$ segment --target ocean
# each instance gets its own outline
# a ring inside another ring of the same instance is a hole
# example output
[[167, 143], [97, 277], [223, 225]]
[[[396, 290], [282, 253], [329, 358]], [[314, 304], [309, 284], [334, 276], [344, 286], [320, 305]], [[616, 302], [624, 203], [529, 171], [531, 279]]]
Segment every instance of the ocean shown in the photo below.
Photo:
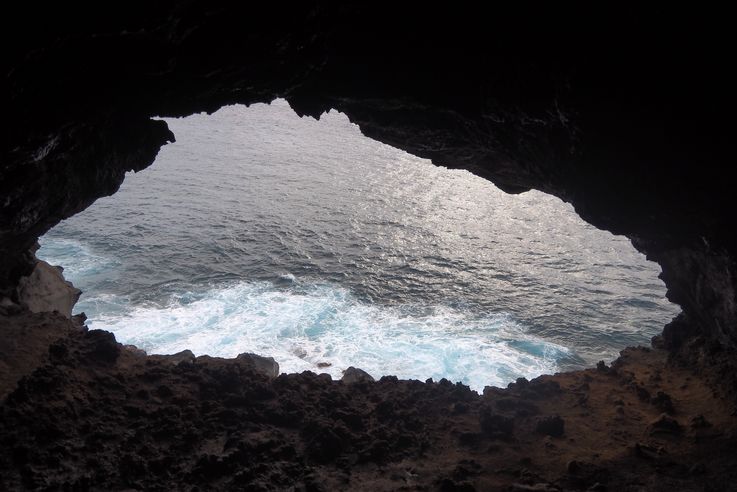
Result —
[[84, 292], [74, 311], [87, 313], [89, 327], [111, 330], [120, 342], [137, 346], [151, 353], [174, 353], [188, 348], [196, 354], [231, 357], [246, 351], [275, 357], [283, 372], [327, 372], [337, 379], [348, 366], [360, 367], [376, 377], [393, 374], [401, 378], [460, 381], [479, 391], [486, 385], [505, 385], [515, 379], [594, 365], [599, 360], [612, 360], [625, 346], [644, 344], [681, 310], [667, 301], [658, 265], [647, 261], [627, 240], [584, 223], [568, 203], [536, 191], [511, 196], [466, 171], [449, 170], [367, 138], [343, 115], [333, 111], [316, 120], [296, 116], [284, 100], [275, 100], [271, 105], [233, 106], [181, 119], [166, 119], [178, 141], [163, 148], [151, 168], [127, 177], [119, 192], [55, 227], [40, 240], [39, 258], [65, 267], [65, 276]]

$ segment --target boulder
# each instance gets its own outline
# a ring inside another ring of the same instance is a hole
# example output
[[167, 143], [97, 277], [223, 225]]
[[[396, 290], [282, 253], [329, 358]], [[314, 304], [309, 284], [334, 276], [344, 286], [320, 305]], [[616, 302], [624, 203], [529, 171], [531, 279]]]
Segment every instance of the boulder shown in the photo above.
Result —
[[56, 311], [68, 318], [71, 318], [73, 308], [81, 294], [81, 290], [77, 289], [69, 282], [64, 279], [61, 268], [53, 266], [39, 259], [30, 275], [20, 278], [18, 285], [18, 300], [32, 312], [36, 313]]
[[257, 372], [271, 378], [276, 378], [280, 373], [279, 364], [271, 357], [265, 357], [250, 353], [241, 353], [235, 359], [240, 362], [245, 362], [253, 368]]
[[351, 384], [359, 382], [373, 382], [374, 378], [366, 372], [360, 369], [351, 366], [344, 371], [341, 381], [344, 383]]
[[190, 350], [186, 349], [177, 353], [166, 356], [167, 360], [174, 364], [178, 364], [183, 362], [190, 363], [194, 362], [195, 358], [195, 354]]

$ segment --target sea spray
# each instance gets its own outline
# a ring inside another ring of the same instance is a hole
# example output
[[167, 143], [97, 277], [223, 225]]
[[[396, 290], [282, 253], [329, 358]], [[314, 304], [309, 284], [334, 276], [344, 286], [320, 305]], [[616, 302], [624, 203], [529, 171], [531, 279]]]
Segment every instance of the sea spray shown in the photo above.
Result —
[[524, 328], [507, 315], [499, 314], [485, 317], [471, 316], [449, 308], [418, 306], [383, 307], [360, 302], [344, 288], [327, 285], [304, 286], [299, 289], [284, 289], [268, 283], [240, 283], [225, 287], [215, 288], [200, 294], [187, 293], [171, 298], [165, 306], [146, 304], [133, 307], [126, 312], [99, 316], [90, 323], [90, 327], [112, 330], [121, 342], [137, 345], [150, 353], [171, 354], [188, 348], [196, 354], [230, 357], [248, 351], [270, 355], [278, 361], [283, 372], [326, 372], [337, 378], [350, 365], [362, 368], [376, 377], [387, 374], [413, 379], [440, 378], [463, 382], [478, 390], [489, 384], [501, 385], [519, 376], [531, 377], [556, 370], [558, 360], [570, 355], [568, 349], [527, 334]]
[[629, 241], [583, 223], [569, 204], [536, 191], [511, 196], [465, 171], [448, 170], [369, 139], [341, 113], [331, 112], [317, 120], [297, 117], [284, 100], [272, 104], [223, 108], [213, 114], [166, 120], [178, 141], [163, 148], [150, 169], [127, 176], [119, 192], [58, 225], [40, 240], [39, 257], [66, 268], [65, 275], [84, 291], [75, 311], [87, 313], [91, 327], [113, 330], [120, 341], [137, 344], [153, 352], [173, 352], [187, 348], [199, 354], [232, 356], [244, 351], [274, 356], [285, 371], [326, 371], [337, 377], [349, 365], [361, 367], [376, 377], [389, 374], [420, 379], [443, 377], [481, 387], [612, 359], [627, 345], [646, 344], [679, 310], [666, 301], [658, 267], [633, 249]]

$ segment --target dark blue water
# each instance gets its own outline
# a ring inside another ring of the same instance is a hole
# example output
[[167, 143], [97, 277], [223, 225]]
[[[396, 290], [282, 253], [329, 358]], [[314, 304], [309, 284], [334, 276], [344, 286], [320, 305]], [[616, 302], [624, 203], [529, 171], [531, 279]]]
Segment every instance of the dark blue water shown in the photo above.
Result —
[[[88, 314], [90, 327], [112, 330], [121, 342], [135, 344], [152, 353], [172, 353], [188, 348], [199, 354], [230, 356], [246, 351], [275, 356], [285, 372], [308, 370], [336, 375], [352, 364], [377, 376], [392, 374], [405, 378], [461, 380], [476, 388], [611, 359], [626, 345], [647, 343], [679, 310], [665, 300], [658, 265], [646, 261], [626, 240], [582, 223], [568, 204], [535, 191], [512, 197], [465, 171], [448, 170], [366, 138], [342, 115], [332, 111], [319, 121], [298, 118], [282, 100], [269, 106], [227, 107], [214, 114], [167, 120], [179, 141], [164, 148], [152, 168], [127, 178], [120, 192], [56, 227], [41, 240], [40, 257], [66, 267], [65, 275], [85, 292], [76, 310]], [[332, 365], [318, 370], [321, 361]]]

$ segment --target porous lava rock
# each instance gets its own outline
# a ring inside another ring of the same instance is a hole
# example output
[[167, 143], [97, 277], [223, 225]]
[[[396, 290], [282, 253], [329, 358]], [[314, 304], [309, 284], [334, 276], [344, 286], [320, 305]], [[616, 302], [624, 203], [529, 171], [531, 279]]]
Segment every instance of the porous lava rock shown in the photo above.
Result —
[[[249, 358], [149, 356], [118, 344], [110, 333], [75, 327], [69, 319], [58, 314], [42, 332], [57, 334], [44, 353], [35, 350], [36, 366], [16, 375], [0, 406], [0, 490], [370, 490], [703, 490], [706, 482], [715, 490], [729, 490], [737, 477], [734, 452], [737, 424], [729, 388], [720, 383], [720, 363], [686, 367], [669, 363], [667, 352], [627, 349], [618, 362], [618, 376], [590, 369], [530, 380], [529, 386], [559, 388], [543, 397], [515, 384], [506, 389], [488, 388], [482, 397], [459, 383], [404, 381], [390, 377], [350, 385], [310, 372], [272, 377], [259, 370]], [[625, 383], [632, 379], [652, 393], [667, 392], [677, 405], [680, 423], [637, 395]], [[614, 400], [626, 409], [625, 417], [615, 412]], [[29, 313], [25, 326], [44, 316]], [[663, 376], [659, 382], [647, 376], [656, 371]]]
[[[737, 328], [737, 218], [733, 204], [735, 81], [732, 16], [718, 7], [551, 3], [453, 4], [303, 2], [292, 4], [169, 0], [98, 5], [20, 3], [4, 13], [1, 98], [5, 125], [0, 152], [0, 489], [202, 490], [215, 489], [372, 490], [730, 490], [735, 485], [735, 403]], [[49, 228], [118, 190], [127, 171], [140, 171], [152, 163], [161, 146], [176, 138], [157, 116], [178, 117], [235, 104], [267, 102], [282, 96], [298, 114], [315, 117], [332, 108], [344, 113], [368, 136], [447, 167], [466, 169], [514, 193], [536, 188], [571, 203], [579, 215], [597, 227], [628, 236], [636, 248], [661, 265], [668, 298], [684, 309], [654, 341], [654, 349], [627, 349], [611, 367], [518, 381], [506, 389], [488, 388], [482, 396], [449, 382], [400, 381], [392, 377], [349, 384], [311, 373], [275, 376], [271, 362], [258, 371], [254, 359], [152, 356], [117, 344], [109, 332], [81, 329], [82, 318], [67, 318], [38, 286], [36, 242]], [[548, 415], [565, 421], [563, 436], [542, 436], [536, 430]]]

